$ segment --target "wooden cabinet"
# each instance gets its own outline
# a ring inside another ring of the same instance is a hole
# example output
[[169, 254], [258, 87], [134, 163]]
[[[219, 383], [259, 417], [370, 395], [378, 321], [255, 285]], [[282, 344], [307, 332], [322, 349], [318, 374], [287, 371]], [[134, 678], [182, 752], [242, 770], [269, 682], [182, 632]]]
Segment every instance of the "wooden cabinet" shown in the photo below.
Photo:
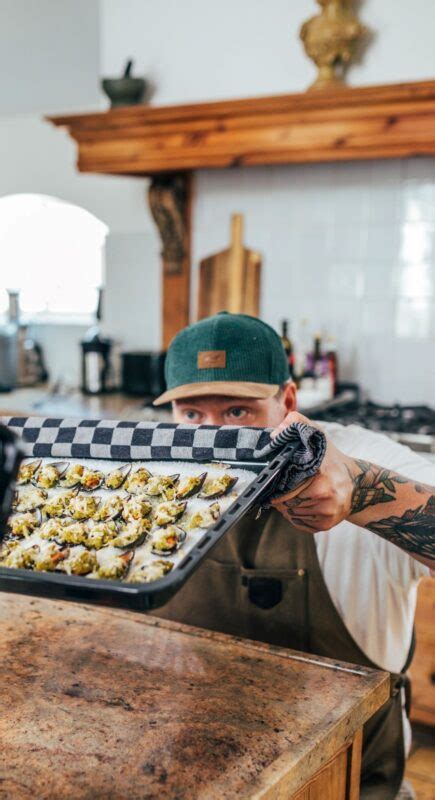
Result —
[[359, 730], [350, 746], [339, 753], [305, 785], [303, 789], [294, 796], [292, 800], [357, 800], [360, 796], [360, 777], [362, 742], [362, 729]]
[[412, 681], [412, 696], [411, 717], [413, 721], [435, 726], [435, 581], [429, 578], [423, 580], [419, 587], [417, 608], [415, 621], [417, 645], [410, 673]]

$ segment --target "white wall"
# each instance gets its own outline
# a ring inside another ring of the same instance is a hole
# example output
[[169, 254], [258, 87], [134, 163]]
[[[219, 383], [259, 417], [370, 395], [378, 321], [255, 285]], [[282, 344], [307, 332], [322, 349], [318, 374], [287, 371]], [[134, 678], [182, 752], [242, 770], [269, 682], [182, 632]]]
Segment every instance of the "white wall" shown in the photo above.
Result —
[[[182, 102], [303, 90], [313, 79], [315, 73], [298, 40], [299, 25], [319, 8], [309, 0], [127, 0], [100, 0], [99, 36], [93, 21], [97, 0], [52, 0], [30, 5], [27, 0], [0, 0], [3, 33], [0, 38], [7, 63], [8, 84], [0, 92], [0, 195], [19, 191], [44, 192], [78, 203], [108, 223], [106, 325], [128, 347], [154, 348], [159, 346], [159, 242], [145, 205], [145, 180], [78, 175], [75, 169], [75, 147], [65, 133], [41, 121], [42, 114], [106, 106], [98, 88], [99, 74], [118, 74], [127, 56], [135, 57], [135, 73], [147, 75], [156, 85], [153, 103]], [[264, 258], [263, 316], [274, 325], [285, 315], [296, 321], [303, 316], [338, 336], [345, 376], [362, 380], [376, 399], [385, 401], [434, 402], [434, 282], [435, 166], [432, 158], [419, 161], [281, 167], [198, 173], [196, 180], [194, 262], [226, 243], [230, 211], [239, 210], [246, 214], [248, 244], [262, 250]], [[352, 69], [349, 80], [355, 85], [435, 77], [433, 41], [435, 5], [424, 0], [369, 0], [361, 5], [361, 19], [378, 32], [362, 64]], [[43, 332], [57, 371], [64, 366], [73, 375], [78, 363], [74, 333], [69, 332], [60, 344]], [[62, 14], [62, 21], [48, 12], [53, 4]], [[38, 10], [39, 20], [26, 13], [31, 5]], [[17, 22], [22, 16], [25, 32], [21, 38]], [[14, 88], [13, 73], [20, 75], [20, 87]], [[53, 71], [59, 75], [56, 84], [50, 83]], [[8, 65], [19, 61], [15, 71]]]
[[[300, 318], [309, 318], [313, 331], [319, 329], [337, 336], [344, 377], [360, 380], [377, 401], [435, 402], [435, 236], [435, 159], [401, 161], [281, 167], [199, 172], [196, 179], [194, 218], [194, 262], [227, 242], [230, 212], [241, 211], [246, 215], [247, 243], [264, 254], [262, 315], [273, 325], [290, 316], [296, 328]], [[104, 73], [118, 73], [127, 54], [135, 58], [137, 72], [150, 78], [156, 85], [153, 103], [177, 103], [304, 90], [314, 79], [314, 69], [298, 41], [299, 26], [319, 8], [306, 0], [223, 0], [219, 2], [160, 0], [145, 3], [140, 0], [102, 0], [102, 61]], [[363, 62], [351, 70], [348, 81], [354, 85], [435, 78], [435, 57], [432, 32], [435, 24], [435, 5], [423, 0], [369, 0], [361, 5], [360, 17], [376, 34]]]
[[0, 0], [0, 94], [0, 114], [8, 114], [38, 112], [42, 110], [59, 109], [66, 111], [78, 105], [94, 105], [99, 99], [98, 79], [99, 65], [99, 0]]

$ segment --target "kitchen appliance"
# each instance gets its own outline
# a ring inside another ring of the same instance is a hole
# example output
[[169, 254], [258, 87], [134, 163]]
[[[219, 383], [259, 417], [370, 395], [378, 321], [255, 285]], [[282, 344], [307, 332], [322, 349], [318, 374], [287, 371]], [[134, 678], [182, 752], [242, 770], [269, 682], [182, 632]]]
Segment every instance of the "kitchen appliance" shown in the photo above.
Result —
[[111, 390], [111, 361], [112, 339], [101, 337], [100, 328], [100, 324], [102, 317], [102, 303], [103, 291], [100, 287], [98, 291], [98, 300], [95, 323], [87, 332], [84, 339], [81, 341], [82, 359], [82, 381], [81, 388], [83, 393], [89, 395], [97, 395], [105, 393]]
[[48, 373], [45, 366], [42, 348], [28, 333], [28, 328], [20, 322], [19, 295], [18, 291], [8, 290], [9, 303], [8, 312], [8, 322], [0, 331], [0, 391], [10, 390], [16, 386], [33, 386], [48, 379]]
[[7, 324], [0, 329], [0, 392], [10, 391], [15, 388], [18, 382], [18, 340], [16, 327]]
[[198, 285], [198, 304], [197, 319], [199, 320], [225, 310], [234, 313], [243, 313], [255, 316], [259, 316], [261, 257], [258, 252], [247, 249], [243, 244], [243, 214], [233, 214], [231, 221], [231, 238], [230, 247], [200, 261]]
[[360, 401], [358, 388], [349, 386], [346, 391], [340, 392], [334, 400], [310, 411], [308, 415], [315, 419], [321, 421], [337, 422], [344, 425], [356, 424], [369, 429], [386, 433], [391, 437], [415, 450], [430, 453], [435, 453], [435, 409], [425, 405], [383, 405], [368, 401]]
[[165, 352], [130, 351], [121, 354], [122, 370], [122, 391], [129, 395], [142, 396], [145, 398], [153, 399], [157, 397], [165, 391], [166, 386], [164, 374]]

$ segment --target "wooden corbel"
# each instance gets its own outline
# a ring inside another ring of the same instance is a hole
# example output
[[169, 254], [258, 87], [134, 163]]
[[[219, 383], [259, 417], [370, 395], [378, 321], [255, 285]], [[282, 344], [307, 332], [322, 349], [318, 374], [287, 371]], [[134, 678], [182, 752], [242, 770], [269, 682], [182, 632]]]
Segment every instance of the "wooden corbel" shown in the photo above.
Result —
[[162, 244], [161, 256], [162, 260], [162, 345], [165, 350], [177, 332], [190, 323], [190, 273], [191, 251], [191, 195], [192, 179], [189, 173], [175, 174], [157, 175], [151, 179], [148, 195], [150, 209], [158, 230]]

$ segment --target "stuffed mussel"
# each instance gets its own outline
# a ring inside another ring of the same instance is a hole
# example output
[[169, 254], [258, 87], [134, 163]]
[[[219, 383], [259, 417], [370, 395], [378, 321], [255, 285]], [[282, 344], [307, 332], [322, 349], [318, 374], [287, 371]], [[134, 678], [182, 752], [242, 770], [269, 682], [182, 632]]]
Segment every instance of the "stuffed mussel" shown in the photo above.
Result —
[[152, 476], [149, 480], [144, 490], [147, 495], [156, 497], [160, 496], [167, 500], [171, 500], [174, 499], [176, 490], [175, 488], [180, 476], [176, 474], [171, 476], [160, 475]]
[[189, 529], [200, 528], [206, 528], [210, 526], [219, 519], [220, 513], [220, 508], [218, 503], [214, 503], [206, 508], [194, 512], [190, 518], [189, 523]]
[[92, 519], [97, 522], [102, 522], [115, 519], [120, 516], [124, 506], [124, 499], [119, 495], [113, 495], [105, 498], [100, 504], [95, 512], [92, 516]]
[[68, 466], [65, 472], [61, 477], [59, 481], [59, 486], [69, 489], [74, 488], [78, 486], [85, 470], [84, 464], [77, 463], [73, 463]]
[[129, 475], [125, 481], [124, 485], [124, 489], [130, 494], [139, 494], [143, 493], [148, 482], [151, 477], [151, 473], [144, 467], [141, 467]]
[[104, 476], [104, 487], [109, 490], [118, 490], [122, 485], [127, 478], [131, 471], [132, 464], [126, 464], [122, 466], [113, 470]]
[[111, 546], [122, 549], [128, 549], [139, 546], [144, 542], [151, 527], [151, 523], [148, 519], [131, 520], [124, 525], [120, 526], [118, 535], [110, 542]]
[[199, 492], [203, 485], [207, 475], [207, 471], [197, 476], [189, 476], [184, 478], [178, 483], [176, 493], [176, 499], [186, 499], [194, 495]]
[[114, 553], [106, 554], [106, 558], [99, 562], [97, 573], [98, 578], [111, 579], [121, 579], [125, 577], [128, 571], [131, 561], [134, 556], [134, 551], [129, 551], [121, 554]]
[[49, 493], [45, 490], [34, 487], [30, 487], [22, 491], [14, 493], [13, 508], [18, 512], [29, 512], [41, 508], [45, 503]]
[[70, 502], [76, 494], [75, 489], [70, 491], [55, 494], [48, 498], [42, 508], [42, 512], [48, 517], [61, 517], [68, 513], [68, 508]]
[[224, 475], [214, 478], [207, 482], [198, 496], [204, 499], [214, 499], [228, 494], [238, 480], [238, 477], [232, 476], [227, 473], [222, 474]]
[[32, 512], [26, 512], [13, 515], [9, 520], [9, 529], [11, 534], [15, 537], [22, 538], [26, 538], [29, 536], [40, 526], [42, 517], [39, 509]]
[[152, 553], [159, 555], [168, 555], [177, 551], [183, 543], [186, 537], [185, 531], [180, 527], [176, 525], [170, 525], [155, 535], [152, 544]]
[[65, 460], [60, 462], [52, 462], [42, 465], [32, 478], [31, 481], [35, 487], [45, 489], [50, 489], [58, 485], [62, 477], [67, 471], [69, 464]]
[[184, 513], [187, 505], [187, 501], [168, 501], [159, 504], [156, 508], [154, 515], [154, 522], [160, 527], [176, 522]]
[[85, 467], [80, 479], [80, 486], [82, 490], [87, 492], [91, 492], [99, 488], [102, 484], [104, 480], [104, 474], [99, 470], [87, 468]]
[[81, 493], [74, 495], [68, 503], [67, 510], [68, 513], [73, 519], [81, 521], [91, 519], [96, 512], [101, 502], [101, 498], [92, 495]]
[[40, 467], [41, 463], [41, 458], [30, 462], [25, 460], [20, 466], [17, 477], [16, 484], [19, 485], [24, 485], [29, 483], [32, 479], [37, 471]]
[[62, 565], [64, 570], [67, 574], [80, 575], [87, 575], [97, 569], [98, 563], [95, 553], [79, 546], [70, 549], [68, 557], [65, 560]]
[[125, 499], [122, 506], [122, 517], [125, 521], [145, 519], [150, 513], [152, 509], [151, 503], [143, 496], [138, 495], [134, 495]]
[[161, 579], [172, 570], [174, 564], [170, 561], [161, 559], [157, 559], [152, 561], [144, 563], [135, 567], [131, 571], [128, 577], [128, 582], [138, 582], [149, 583]]
[[88, 531], [86, 539], [84, 543], [87, 548], [99, 550], [112, 543], [113, 539], [118, 535], [118, 529], [116, 523], [113, 521], [95, 523]]

